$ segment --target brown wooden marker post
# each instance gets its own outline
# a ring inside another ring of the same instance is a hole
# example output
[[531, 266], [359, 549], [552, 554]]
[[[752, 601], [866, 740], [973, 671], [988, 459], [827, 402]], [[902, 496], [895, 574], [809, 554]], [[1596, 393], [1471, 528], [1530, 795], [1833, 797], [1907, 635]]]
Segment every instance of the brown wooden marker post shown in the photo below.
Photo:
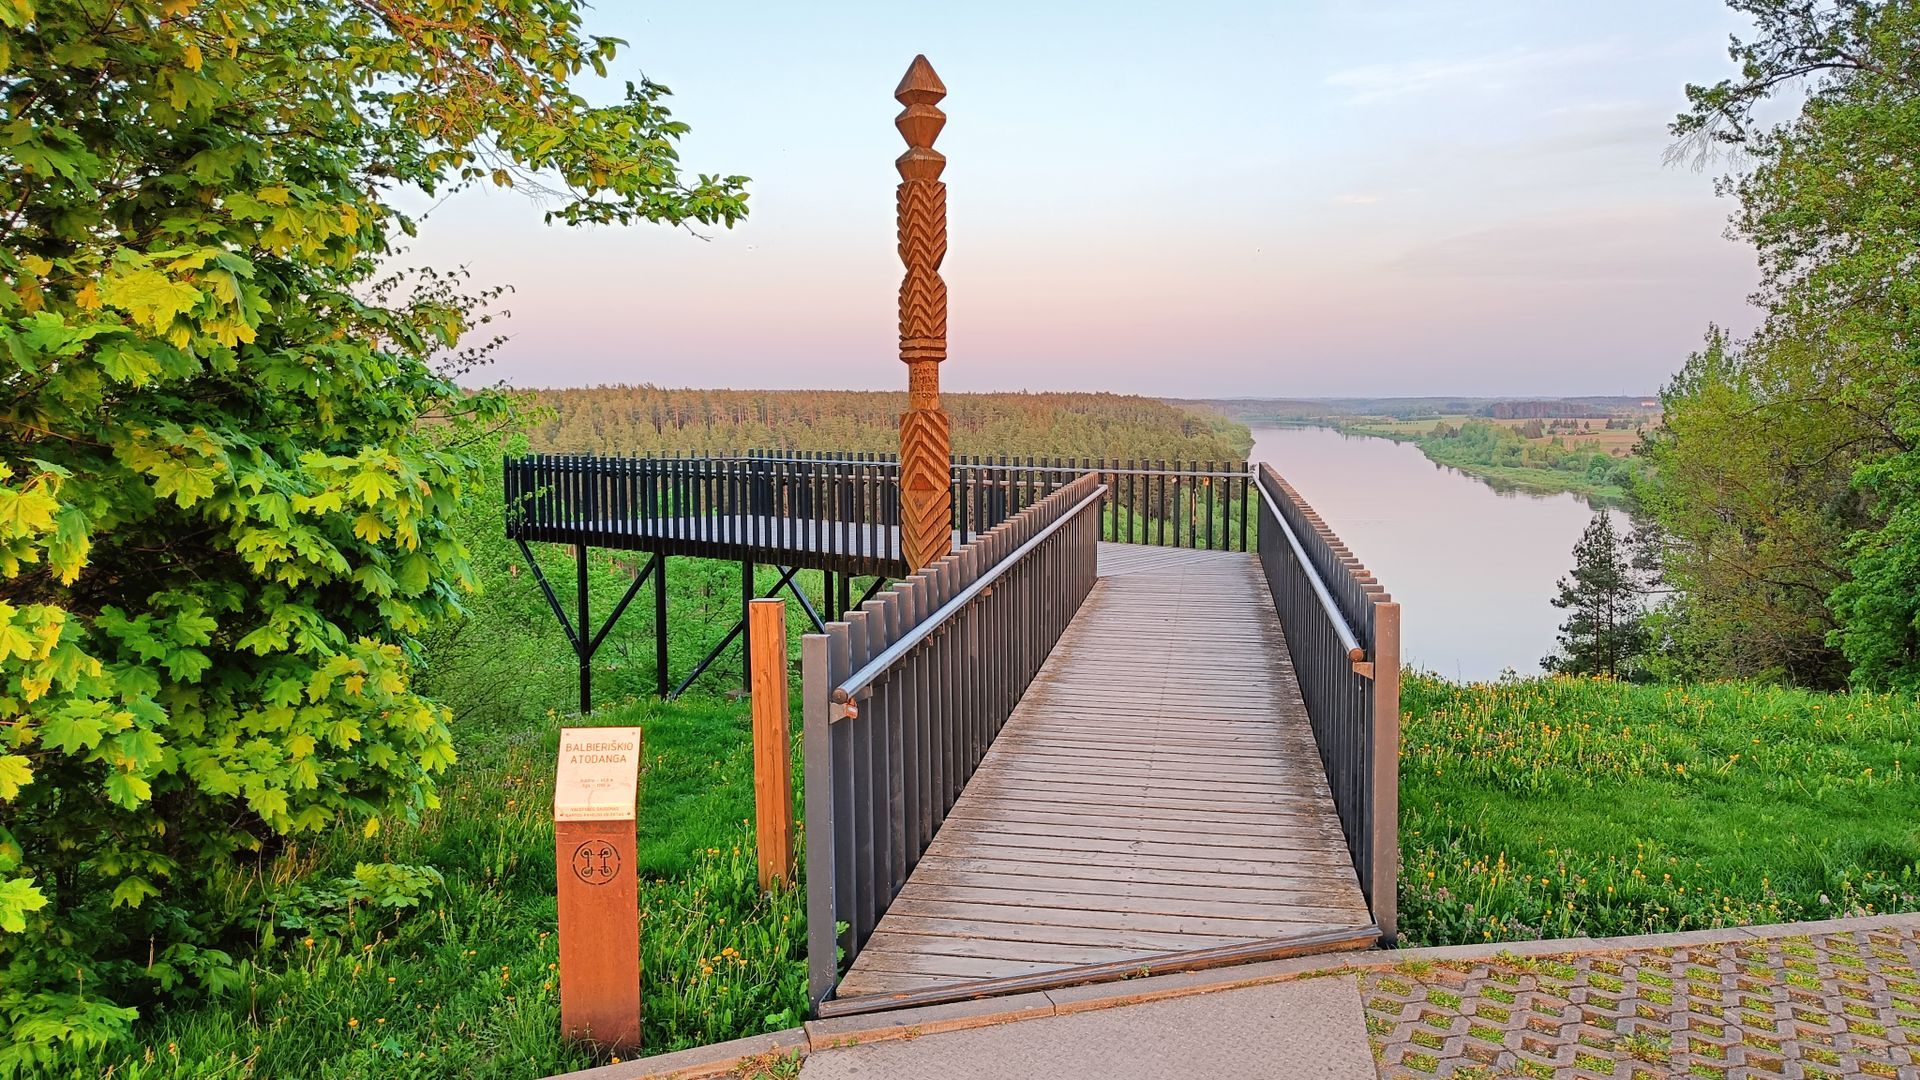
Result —
[[946, 95], [945, 87], [925, 57], [917, 55], [894, 94], [905, 107], [894, 122], [909, 147], [895, 162], [902, 181], [897, 188], [898, 249], [905, 271], [899, 292], [900, 359], [909, 366], [909, 405], [900, 422], [901, 552], [910, 572], [918, 571], [950, 552], [952, 531], [950, 426], [939, 399], [939, 365], [947, 356], [947, 292], [939, 271], [946, 249], [946, 186], [939, 180], [946, 158], [932, 147], [947, 118], [937, 105]]
[[790, 883], [794, 877], [794, 850], [787, 636], [785, 604], [782, 599], [755, 599], [750, 603], [748, 632], [751, 643], [752, 668], [750, 677], [758, 867], [760, 887], [769, 888], [774, 879]]
[[557, 768], [554, 810], [558, 892], [561, 1019], [564, 1036], [616, 1049], [637, 1049], [641, 1041], [640, 945], [635, 866], [637, 781], [643, 735], [638, 727], [562, 728]]

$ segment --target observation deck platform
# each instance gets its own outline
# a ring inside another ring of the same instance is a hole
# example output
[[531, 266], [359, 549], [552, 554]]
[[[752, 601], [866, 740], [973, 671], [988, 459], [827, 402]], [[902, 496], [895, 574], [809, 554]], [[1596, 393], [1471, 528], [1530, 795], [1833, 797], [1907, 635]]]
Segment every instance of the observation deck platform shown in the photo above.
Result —
[[1227, 962], [1312, 941], [1362, 948], [1379, 939], [1338, 817], [1271, 595], [1254, 554], [1102, 543], [1098, 547], [1099, 577], [837, 989], [836, 1005], [845, 1008], [864, 997], [1030, 978], [1056, 985], [1078, 968], [1194, 966], [1195, 954], [1214, 953]]

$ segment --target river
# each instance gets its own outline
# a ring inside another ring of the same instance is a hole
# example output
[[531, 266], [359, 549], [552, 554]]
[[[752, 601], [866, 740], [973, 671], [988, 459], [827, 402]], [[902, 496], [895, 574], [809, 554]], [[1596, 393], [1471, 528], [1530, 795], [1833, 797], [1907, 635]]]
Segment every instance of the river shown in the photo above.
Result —
[[[1306, 499], [1402, 606], [1403, 661], [1457, 680], [1491, 680], [1510, 668], [1522, 674], [1538, 673], [1540, 659], [1554, 650], [1557, 629], [1566, 614], [1550, 604], [1557, 580], [1573, 568], [1572, 550], [1594, 511], [1582, 496], [1498, 491], [1475, 477], [1429, 461], [1413, 444], [1349, 435], [1327, 428], [1255, 428], [1252, 458], [1272, 464]], [[1625, 528], [1626, 518], [1616, 512], [1615, 528]]]

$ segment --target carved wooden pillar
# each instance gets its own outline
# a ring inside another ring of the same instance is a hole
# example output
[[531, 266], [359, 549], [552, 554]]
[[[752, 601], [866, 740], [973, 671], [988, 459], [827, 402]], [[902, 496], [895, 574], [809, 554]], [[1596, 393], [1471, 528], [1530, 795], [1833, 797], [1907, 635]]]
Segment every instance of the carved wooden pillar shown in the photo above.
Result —
[[897, 189], [898, 244], [905, 271], [899, 294], [900, 356], [909, 373], [909, 409], [900, 417], [901, 549], [910, 571], [916, 571], [947, 554], [951, 546], [950, 423], [939, 402], [939, 365], [946, 357], [946, 287], [938, 272], [946, 250], [946, 188], [939, 179], [946, 159], [931, 147], [946, 121], [937, 104], [947, 92], [925, 56], [916, 56], [894, 95], [905, 107], [895, 121], [909, 148], [895, 163], [902, 180]]

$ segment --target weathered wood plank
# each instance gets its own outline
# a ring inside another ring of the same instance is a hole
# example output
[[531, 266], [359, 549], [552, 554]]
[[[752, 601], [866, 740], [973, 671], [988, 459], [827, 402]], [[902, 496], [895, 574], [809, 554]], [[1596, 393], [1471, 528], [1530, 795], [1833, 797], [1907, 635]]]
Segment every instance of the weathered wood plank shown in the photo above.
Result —
[[1207, 935], [1184, 930], [1159, 931], [997, 921], [987, 918], [926, 916], [902, 912], [890, 912], [887, 921], [890, 930], [962, 939], [976, 938], [1010, 942], [1028, 942], [1106, 946], [1147, 951], [1173, 951], [1231, 944], [1241, 940], [1239, 936]]
[[1186, 870], [1152, 866], [1119, 866], [1104, 862], [1071, 863], [1005, 858], [971, 858], [929, 854], [921, 861], [928, 869], [1088, 880], [1120, 888], [1132, 883], [1157, 883], [1201, 885], [1224, 890], [1239, 889], [1338, 888], [1345, 898], [1345, 885], [1336, 879], [1310, 873], [1262, 874], [1237, 874], [1206, 870]]
[[1142, 931], [1204, 934], [1246, 941], [1298, 930], [1305, 926], [1325, 926], [1315, 918], [1288, 918], [1277, 908], [1275, 917], [1262, 920], [1141, 912], [1117, 912], [1075, 908], [1041, 909], [959, 900], [925, 900], [905, 898], [895, 901], [896, 909], [905, 914], [978, 921], [990, 918], [1039, 926], [1100, 928], [1115, 931]]
[[[1128, 902], [1137, 898], [1176, 901], [1166, 906], [1173, 911], [1200, 913], [1213, 903], [1292, 906], [1335, 909], [1339, 918], [1344, 892], [1337, 886], [1296, 879], [1286, 888], [1270, 887], [1281, 882], [1260, 883], [1265, 879], [1248, 876], [1236, 887], [1225, 887], [1218, 881], [1190, 884], [1106, 881], [1025, 871], [1014, 873], [1002, 869], [986, 872], [927, 867], [913, 875], [921, 885], [1014, 891], [1022, 901], [1037, 895], [1073, 894], [1103, 898], [1114, 902], [1081, 901], [1077, 903], [1109, 910], [1135, 910]], [[957, 895], [942, 889], [942, 895]]]

